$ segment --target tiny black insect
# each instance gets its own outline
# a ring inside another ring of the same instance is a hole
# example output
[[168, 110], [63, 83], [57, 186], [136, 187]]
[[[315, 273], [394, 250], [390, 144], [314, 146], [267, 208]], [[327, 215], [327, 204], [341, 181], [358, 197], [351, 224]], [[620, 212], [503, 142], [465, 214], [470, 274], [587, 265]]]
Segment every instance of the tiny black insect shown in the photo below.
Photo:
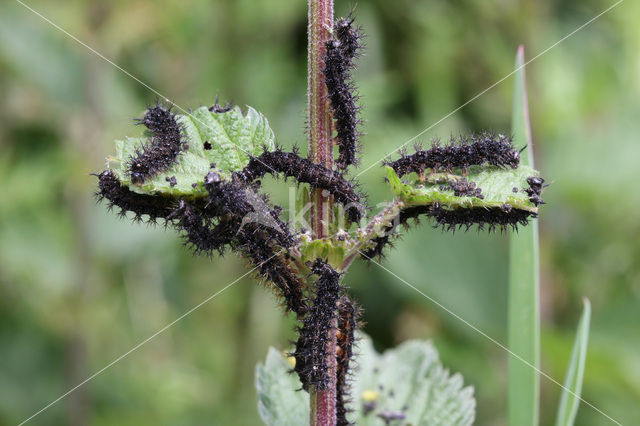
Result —
[[543, 188], [544, 179], [535, 176], [527, 177], [527, 182], [530, 187], [523, 190], [530, 196], [529, 199], [530, 202], [537, 206], [541, 204], [545, 204], [541, 197], [541, 193]]
[[177, 185], [177, 180], [175, 176], [170, 176], [172, 177], [166, 177], [165, 180], [170, 183], [170, 187], [173, 187]]
[[375, 400], [371, 401], [367, 401], [363, 403], [363, 412], [364, 416], [367, 416], [377, 408], [377, 402], [378, 401]]
[[386, 425], [390, 425], [392, 421], [399, 420], [403, 420], [406, 418], [406, 414], [400, 411], [386, 410], [378, 413], [377, 416], [378, 417], [384, 421]]
[[532, 176], [527, 178], [527, 182], [528, 182], [530, 186], [542, 187], [543, 182], [544, 184], [544, 179], [538, 177]]
[[456, 179], [446, 185], [443, 185], [439, 188], [442, 190], [454, 190], [454, 195], [459, 197], [466, 196], [484, 199], [484, 195], [482, 195], [482, 190], [480, 187], [476, 187], [476, 183], [472, 181], [469, 181], [465, 178], [459, 178], [461, 179]]
[[212, 149], [212, 145], [209, 141], [205, 141], [203, 145], [204, 149], [206, 150], [210, 150]]
[[213, 104], [210, 108], [209, 106], [209, 111], [216, 113], [223, 113], [227, 112], [231, 110], [233, 106], [230, 102], [227, 102], [224, 107], [219, 104], [219, 99], [217, 95], [216, 98], [214, 105]]
[[533, 204], [537, 206], [541, 204], [545, 204], [545, 203], [541, 197], [537, 194], [533, 194], [529, 199]]

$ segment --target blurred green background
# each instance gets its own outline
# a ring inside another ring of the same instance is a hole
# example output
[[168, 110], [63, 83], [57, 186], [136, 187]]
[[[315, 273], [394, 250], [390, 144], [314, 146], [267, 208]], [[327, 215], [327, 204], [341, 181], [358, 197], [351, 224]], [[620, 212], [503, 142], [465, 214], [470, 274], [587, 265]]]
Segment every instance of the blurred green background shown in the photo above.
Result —
[[[3, 1], [0, 14], [0, 425], [20, 422], [248, 270], [246, 264], [232, 255], [212, 259], [192, 257], [173, 233], [119, 219], [93, 200], [96, 179], [88, 174], [102, 170], [115, 138], [141, 133], [132, 123], [157, 96], [16, 2]], [[593, 315], [583, 397], [624, 424], [640, 424], [640, 192], [638, 188], [640, 148], [640, 3], [627, 1], [526, 67], [537, 165], [551, 183], [541, 212], [542, 316], [542, 368], [562, 383], [584, 295], [593, 302]], [[30, 6], [184, 108], [211, 104], [216, 96], [263, 111], [283, 146], [305, 145], [306, 70], [306, 2], [301, 0], [165, 1], [136, 0], [59, 2], [30, 0]], [[357, 75], [366, 120], [362, 166], [366, 167], [513, 70], [516, 46], [523, 42], [529, 59], [611, 5], [613, 1], [458, 1], [359, 0], [356, 14], [368, 37]], [[291, 318], [284, 318], [270, 293], [245, 278], [38, 416], [33, 424], [258, 424], [252, 371], [271, 345], [285, 349], [293, 335]], [[375, 265], [356, 264], [346, 280], [365, 310], [366, 329], [381, 350], [413, 337], [433, 339], [445, 364], [475, 387], [478, 402], [477, 425], [505, 425], [507, 354]], [[451, 236], [424, 225], [402, 239], [384, 265], [499, 341], [506, 341], [506, 236], [471, 232]], [[480, 128], [509, 132], [513, 79], [508, 79], [419, 138], [422, 142]], [[382, 182], [382, 168], [374, 167], [360, 177], [374, 205], [391, 196]], [[560, 388], [542, 379], [542, 424], [553, 422]], [[582, 404], [576, 423], [582, 425], [610, 425], [604, 417]], [[287, 186], [271, 184], [277, 199], [286, 204]], [[346, 14], [355, 3], [336, 1], [337, 15]]]

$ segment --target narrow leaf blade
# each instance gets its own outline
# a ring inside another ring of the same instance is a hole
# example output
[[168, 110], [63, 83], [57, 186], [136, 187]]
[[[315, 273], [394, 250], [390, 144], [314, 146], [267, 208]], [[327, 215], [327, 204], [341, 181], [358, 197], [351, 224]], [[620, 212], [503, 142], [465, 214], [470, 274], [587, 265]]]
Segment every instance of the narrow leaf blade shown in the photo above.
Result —
[[556, 422], [556, 426], [573, 426], [580, 402], [588, 342], [591, 311], [590, 301], [585, 297], [583, 301], [584, 305], [583, 312], [579, 323], [569, 365], [564, 382], [564, 389], [560, 401]]
[[[538, 222], [534, 221], [527, 227], [522, 229], [517, 233], [510, 233], [510, 249], [508, 315], [508, 334], [510, 350], [526, 361], [526, 363], [514, 356], [509, 358], [508, 401], [509, 424], [518, 426], [537, 425], [539, 418], [539, 377], [538, 373], [540, 354], [539, 282], [539, 261]], [[516, 59], [515, 85], [512, 124], [512, 130], [515, 147], [528, 146], [521, 154], [521, 164], [533, 167], [533, 153], [529, 118], [524, 66], [524, 48], [520, 45]]]

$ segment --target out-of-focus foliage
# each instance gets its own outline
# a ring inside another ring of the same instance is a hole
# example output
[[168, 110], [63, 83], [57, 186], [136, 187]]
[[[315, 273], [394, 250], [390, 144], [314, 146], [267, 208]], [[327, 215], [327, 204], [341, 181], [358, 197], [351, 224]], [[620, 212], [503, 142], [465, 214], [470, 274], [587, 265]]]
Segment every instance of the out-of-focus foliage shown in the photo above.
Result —
[[[113, 140], [134, 132], [132, 119], [156, 100], [154, 94], [14, 1], [0, 4], [0, 310], [0, 423], [15, 425], [248, 270], [238, 258], [192, 258], [172, 233], [119, 220], [94, 203], [95, 178], [88, 174], [104, 169], [104, 159], [113, 149]], [[541, 210], [542, 322], [542, 368], [561, 382], [569, 359], [583, 294], [592, 301], [592, 324], [582, 396], [624, 424], [640, 422], [640, 341], [637, 337], [640, 320], [640, 191], [636, 190], [640, 152], [640, 50], [639, 3], [627, 1], [526, 67], [537, 168], [552, 181]], [[285, 0], [183, 1], [136, 0], [51, 2], [32, 0], [29, 5], [186, 109], [212, 104], [217, 94], [242, 106], [250, 104], [267, 116], [280, 144], [305, 146], [306, 2]], [[363, 164], [365, 168], [511, 71], [516, 46], [523, 42], [530, 59], [613, 3], [605, 0], [542, 2], [369, 0], [357, 2], [356, 15], [368, 35], [357, 75], [366, 119]], [[270, 294], [245, 278], [39, 416], [43, 424], [257, 424], [252, 368], [271, 346], [288, 347], [292, 319], [283, 317]], [[478, 424], [503, 425], [506, 417], [506, 353], [378, 267], [357, 264], [348, 272], [348, 285], [365, 309], [366, 329], [380, 350], [412, 337], [433, 338], [442, 360], [476, 389]], [[499, 341], [506, 341], [506, 239], [503, 235], [443, 234], [424, 226], [397, 243], [384, 265]], [[486, 128], [504, 132], [510, 129], [512, 82], [510, 78], [430, 130], [420, 140]], [[382, 181], [384, 169], [376, 166], [360, 176], [374, 204], [392, 196]], [[551, 424], [559, 398], [559, 388], [543, 379], [541, 423]], [[575, 422], [581, 425], [609, 424], [605, 418], [583, 405]], [[270, 183], [286, 210], [288, 188]], [[338, 15], [346, 14], [353, 3], [337, 1]]]

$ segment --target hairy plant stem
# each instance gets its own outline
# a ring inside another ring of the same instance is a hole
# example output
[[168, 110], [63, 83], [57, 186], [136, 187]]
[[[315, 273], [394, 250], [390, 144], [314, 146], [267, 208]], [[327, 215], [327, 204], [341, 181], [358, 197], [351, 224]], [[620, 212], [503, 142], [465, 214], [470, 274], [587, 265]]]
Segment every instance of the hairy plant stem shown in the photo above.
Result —
[[[316, 163], [324, 165], [327, 169], [333, 169], [333, 153], [332, 118], [323, 71], [324, 66], [325, 42], [331, 38], [333, 22], [333, 0], [308, 0], [308, 90], [309, 158]], [[336, 424], [336, 375], [337, 371], [335, 327], [332, 327], [328, 341], [328, 355], [325, 367], [328, 371], [330, 380], [326, 389], [310, 388], [310, 424], [316, 426], [332, 426]], [[325, 238], [329, 233], [329, 225], [333, 218], [333, 207], [331, 197], [320, 189], [315, 189], [311, 195], [312, 205], [310, 213], [311, 225], [311, 231], [313, 238]]]
[[336, 336], [336, 330], [337, 324], [334, 323], [329, 333], [328, 347], [332, 349], [327, 358], [326, 368], [330, 371], [330, 382], [327, 389], [319, 390], [312, 386], [309, 391], [310, 395], [310, 426], [335, 426], [337, 422], [336, 415], [336, 407], [337, 397], [336, 388], [337, 382], [336, 378], [337, 368], [337, 361], [335, 353], [337, 343]]
[[[325, 44], [331, 37], [333, 21], [333, 0], [309, 0], [308, 47], [308, 88], [309, 158], [316, 163], [321, 164], [328, 169], [333, 169], [333, 153], [332, 118], [323, 71], [324, 66]], [[311, 230], [314, 238], [322, 238], [327, 236], [329, 224], [333, 218], [331, 197], [324, 190], [316, 189], [311, 194], [312, 203], [311, 213]]]

